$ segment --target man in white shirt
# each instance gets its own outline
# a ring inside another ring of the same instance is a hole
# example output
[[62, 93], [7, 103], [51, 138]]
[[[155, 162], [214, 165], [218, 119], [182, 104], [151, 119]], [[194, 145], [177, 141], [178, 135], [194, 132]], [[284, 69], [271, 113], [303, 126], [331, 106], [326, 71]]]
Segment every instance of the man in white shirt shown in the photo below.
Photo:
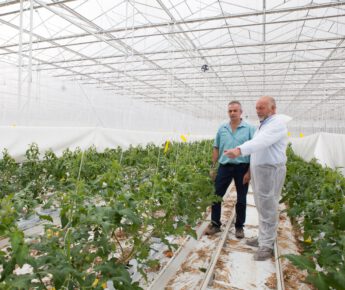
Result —
[[281, 191], [284, 183], [286, 172], [286, 166], [287, 128], [285, 122], [280, 119], [276, 114], [276, 103], [273, 97], [263, 96], [256, 102], [256, 111], [261, 123], [252, 140], [248, 141], [233, 149], [225, 150], [224, 154], [230, 158], [236, 158], [239, 156], [251, 155], [250, 170], [255, 202], [259, 216], [259, 234], [257, 238], [247, 240], [247, 244], [255, 247], [259, 247], [253, 258], [258, 261], [263, 261], [272, 258], [274, 242], [276, 237], [278, 222], [278, 208]]

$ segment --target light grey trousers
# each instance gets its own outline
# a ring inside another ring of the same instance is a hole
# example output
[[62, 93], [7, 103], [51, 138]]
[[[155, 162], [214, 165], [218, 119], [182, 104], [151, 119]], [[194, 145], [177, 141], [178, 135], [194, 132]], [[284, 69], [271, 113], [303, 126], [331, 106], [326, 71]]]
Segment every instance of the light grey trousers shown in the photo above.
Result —
[[281, 192], [285, 180], [286, 172], [286, 168], [285, 164], [267, 165], [265, 164], [251, 167], [251, 179], [254, 195], [254, 199], [259, 218], [259, 233], [258, 237], [259, 247], [267, 247], [273, 249], [274, 243], [277, 233], [278, 222], [279, 214], [278, 209]]

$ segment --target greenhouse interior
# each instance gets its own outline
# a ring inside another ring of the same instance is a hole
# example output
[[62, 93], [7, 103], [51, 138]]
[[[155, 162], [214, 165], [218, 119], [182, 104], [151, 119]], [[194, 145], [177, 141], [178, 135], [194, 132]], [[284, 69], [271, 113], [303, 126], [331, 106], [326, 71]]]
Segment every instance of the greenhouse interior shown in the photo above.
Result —
[[0, 0], [0, 130], [1, 134], [0, 185], [0, 289], [151, 289], [237, 289], [345, 289], [345, 1], [336, 0], [58, 0]]

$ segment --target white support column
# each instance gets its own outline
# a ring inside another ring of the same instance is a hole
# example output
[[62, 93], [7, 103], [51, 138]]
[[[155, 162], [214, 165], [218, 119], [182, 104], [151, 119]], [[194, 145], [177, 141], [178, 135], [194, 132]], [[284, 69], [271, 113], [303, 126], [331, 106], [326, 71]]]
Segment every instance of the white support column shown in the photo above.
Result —
[[263, 87], [264, 93], [266, 96], [266, 0], [263, 0], [263, 12], [262, 16], [263, 28]]
[[21, 101], [22, 87], [22, 58], [23, 60], [22, 53], [22, 49], [23, 25], [23, 1], [25, 0], [20, 0], [20, 13], [19, 38], [19, 42], [18, 61], [18, 94], [17, 98], [18, 114], [20, 116]]
[[29, 76], [28, 78], [29, 84], [29, 88], [31, 87], [32, 79], [32, 46], [33, 22], [33, 2], [34, 1], [30, 0], [30, 26], [29, 43], [29, 59], [28, 72]]

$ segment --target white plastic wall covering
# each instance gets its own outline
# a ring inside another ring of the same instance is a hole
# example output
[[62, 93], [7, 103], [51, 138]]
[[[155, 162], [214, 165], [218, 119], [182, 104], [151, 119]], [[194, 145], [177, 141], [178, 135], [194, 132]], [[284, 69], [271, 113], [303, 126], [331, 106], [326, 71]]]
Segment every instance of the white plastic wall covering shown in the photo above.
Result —
[[301, 138], [291, 138], [288, 140], [292, 143], [292, 148], [296, 154], [300, 156], [307, 161], [309, 161], [313, 158], [316, 158], [321, 165], [326, 166], [334, 169], [338, 167], [344, 176], [345, 174], [345, 156], [344, 152], [345, 144], [345, 134], [338, 134], [322, 132]]
[[[149, 143], [163, 146], [167, 140], [181, 142], [181, 132], [156, 132], [112, 129], [85, 127], [84, 128], [78, 127], [75, 128], [71, 127], [0, 127], [0, 133], [7, 138], [1, 142], [0, 149], [2, 153], [4, 149], [8, 149], [10, 155], [20, 162], [24, 160], [24, 155], [30, 144], [34, 143], [38, 144], [42, 157], [45, 151], [53, 150], [59, 157], [65, 149], [69, 148], [73, 150], [77, 148], [84, 150], [94, 146], [97, 150], [101, 152], [108, 148], [113, 148], [120, 147], [126, 150], [130, 145], [135, 146], [140, 145], [144, 146]], [[189, 142], [207, 139], [211, 139], [215, 136], [211, 135], [183, 134]]]

